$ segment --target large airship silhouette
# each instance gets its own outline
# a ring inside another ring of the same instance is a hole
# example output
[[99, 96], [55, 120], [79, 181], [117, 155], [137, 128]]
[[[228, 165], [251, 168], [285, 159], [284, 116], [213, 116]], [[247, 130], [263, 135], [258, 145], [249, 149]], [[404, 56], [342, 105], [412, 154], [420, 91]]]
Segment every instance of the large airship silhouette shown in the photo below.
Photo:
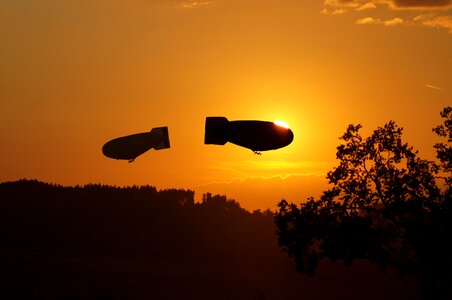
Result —
[[132, 163], [137, 157], [153, 148], [156, 150], [170, 148], [170, 145], [168, 131], [168, 127], [158, 127], [153, 129], [149, 132], [139, 133], [121, 137], [111, 140], [104, 145], [102, 149], [103, 154], [109, 158], [127, 160]]
[[250, 149], [256, 154], [260, 154], [261, 151], [274, 150], [287, 146], [292, 142], [294, 137], [293, 133], [290, 129], [276, 124], [276, 123], [267, 121], [247, 120], [228, 121], [227, 117], [206, 117], [204, 143], [208, 144], [223, 145], [228, 142]]

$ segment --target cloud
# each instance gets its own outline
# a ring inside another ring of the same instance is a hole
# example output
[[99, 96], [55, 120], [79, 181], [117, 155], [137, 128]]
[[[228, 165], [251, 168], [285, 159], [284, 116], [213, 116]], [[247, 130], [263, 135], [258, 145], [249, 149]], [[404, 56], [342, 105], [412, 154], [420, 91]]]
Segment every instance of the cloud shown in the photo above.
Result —
[[[324, 8], [321, 13], [331, 15], [339, 15], [348, 11], [352, 14], [358, 15], [369, 10], [375, 10], [372, 16], [361, 15], [361, 17], [357, 17], [355, 24], [360, 25], [378, 24], [388, 27], [392, 27], [398, 25], [413, 25], [431, 28], [445, 29], [452, 34], [452, 17], [449, 12], [452, 10], [452, 0], [361, 0], [324, 0]], [[388, 16], [388, 10], [397, 11], [399, 15], [391, 19], [385, 20], [384, 16]], [[412, 16], [415, 12], [419, 16]]]
[[337, 15], [342, 14], [347, 12], [347, 10], [343, 9], [336, 9], [330, 13], [333, 15]]
[[358, 19], [355, 23], [358, 25], [380, 24], [387, 26], [392, 26], [404, 24], [406, 22], [402, 19], [397, 17], [395, 18], [383, 21], [383, 20], [371, 17], [366, 17], [364, 18]]
[[358, 11], [376, 8], [376, 4], [385, 4], [394, 9], [447, 9], [452, 7], [452, 0], [371, 0], [373, 1], [365, 0], [324, 0], [324, 6], [337, 7], [354, 8]]
[[358, 19], [355, 23], [358, 25], [377, 24], [380, 24], [381, 22], [381, 20], [373, 18], [374, 17], [364, 17], [366, 18]]
[[384, 25], [387, 26], [391, 26], [400, 25], [405, 23], [403, 19], [397, 17], [386, 21], [384, 21]]
[[376, 6], [373, 2], [370, 2], [366, 3], [356, 8], [356, 11], [361, 11], [371, 9], [375, 9], [376, 7]]
[[329, 186], [325, 175], [320, 176], [291, 174], [292, 175], [263, 177], [264, 176], [249, 177], [222, 182], [214, 182], [202, 185], [194, 188], [195, 192], [196, 200], [200, 202], [202, 194], [209, 193], [226, 195], [230, 198], [237, 200], [243, 207], [251, 211], [255, 209], [265, 209], [269, 208], [275, 210], [278, 202], [283, 199], [296, 203], [304, 202], [309, 197], [319, 197]]
[[338, 15], [343, 14], [347, 12], [347, 10], [342, 8], [338, 8], [331, 11], [330, 11], [326, 8], [324, 8], [321, 12], [322, 14], [331, 15]]
[[199, 7], [212, 5], [215, 2], [211, 1], [183, 1], [179, 3], [176, 6], [181, 8], [190, 9], [198, 8]]
[[447, 7], [451, 5], [452, 1], [452, 0], [388, 0], [392, 7], [409, 8], [428, 8], [443, 7]]
[[424, 26], [432, 28], [441, 28], [448, 29], [450, 34], [452, 34], [452, 17], [448, 16], [434, 16], [434, 17], [422, 20], [421, 23]]
[[325, 0], [324, 4], [325, 6], [342, 7], [355, 8], [361, 5], [359, 0]]

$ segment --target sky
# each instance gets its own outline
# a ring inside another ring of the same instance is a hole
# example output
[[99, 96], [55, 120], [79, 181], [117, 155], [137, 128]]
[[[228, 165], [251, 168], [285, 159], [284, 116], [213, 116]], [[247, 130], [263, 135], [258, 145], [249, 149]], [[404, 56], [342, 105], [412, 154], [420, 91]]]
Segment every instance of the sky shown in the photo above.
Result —
[[[249, 210], [274, 208], [281, 199], [299, 203], [327, 188], [326, 173], [337, 165], [335, 153], [348, 124], [362, 124], [364, 136], [393, 119], [404, 129], [405, 140], [419, 150], [422, 157], [434, 159], [433, 144], [439, 140], [430, 129], [442, 122], [439, 113], [446, 105], [452, 105], [452, 0], [236, 0], [188, 1], [166, 0], [0, 0], [0, 182], [28, 178], [65, 185], [80, 185], [95, 183], [123, 186], [149, 184], [161, 189], [170, 188], [193, 189], [198, 200], [206, 192], [225, 194]], [[224, 116], [231, 120], [284, 120], [294, 133], [294, 142], [285, 148], [256, 155], [249, 150], [229, 143], [223, 146], [203, 144], [206, 116]], [[171, 149], [151, 150], [131, 163], [109, 159], [101, 154], [103, 143], [117, 137], [146, 131], [168, 125]]]

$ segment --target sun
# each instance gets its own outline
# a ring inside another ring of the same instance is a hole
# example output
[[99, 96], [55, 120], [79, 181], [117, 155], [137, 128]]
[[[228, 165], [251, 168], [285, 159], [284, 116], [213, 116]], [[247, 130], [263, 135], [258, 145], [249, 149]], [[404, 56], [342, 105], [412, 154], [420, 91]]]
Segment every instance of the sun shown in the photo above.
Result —
[[280, 120], [275, 121], [273, 123], [277, 125], [285, 128], [289, 128], [289, 125], [286, 123]]

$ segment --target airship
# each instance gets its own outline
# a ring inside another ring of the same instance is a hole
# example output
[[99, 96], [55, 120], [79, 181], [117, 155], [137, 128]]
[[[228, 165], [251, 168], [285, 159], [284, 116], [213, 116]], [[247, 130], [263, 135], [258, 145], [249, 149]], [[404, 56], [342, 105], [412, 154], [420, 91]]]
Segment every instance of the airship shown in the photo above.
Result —
[[151, 149], [159, 150], [162, 149], [170, 148], [170, 145], [168, 131], [168, 127], [156, 127], [149, 132], [139, 133], [121, 137], [113, 139], [104, 144], [102, 151], [104, 155], [110, 158], [124, 160], [128, 160], [130, 164], [139, 156]]
[[230, 121], [225, 117], [206, 117], [205, 128], [205, 133], [204, 144], [224, 145], [228, 142], [250, 149], [256, 154], [261, 154], [261, 151], [274, 150], [287, 146], [293, 141], [294, 135], [291, 130], [275, 123], [275, 122], [252, 120], [244, 120]]

